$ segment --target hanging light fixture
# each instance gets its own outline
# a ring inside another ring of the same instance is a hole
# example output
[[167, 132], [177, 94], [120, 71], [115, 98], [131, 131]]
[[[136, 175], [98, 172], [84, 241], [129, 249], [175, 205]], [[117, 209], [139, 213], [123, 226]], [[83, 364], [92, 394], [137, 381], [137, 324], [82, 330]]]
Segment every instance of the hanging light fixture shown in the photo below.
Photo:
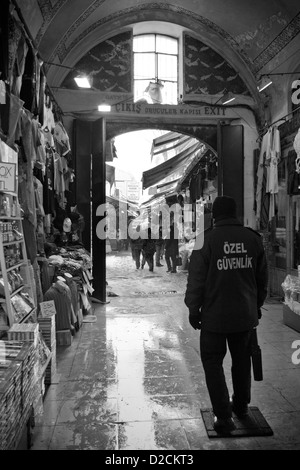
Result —
[[300, 74], [300, 71], [295, 71], [293, 72], [283, 72], [273, 73], [263, 74], [259, 76], [259, 82], [257, 88], [259, 92], [262, 92], [264, 90], [273, 83], [271, 78], [269, 77], [272, 76], [279, 76], [292, 75], [296, 75]]
[[221, 104], [223, 104], [224, 105], [229, 103], [235, 100], [236, 99], [235, 95], [231, 92], [229, 92], [225, 93], [225, 94], [221, 100]]
[[111, 110], [111, 105], [104, 103], [99, 105], [98, 106], [98, 111], [103, 112], [110, 112]]
[[[87, 75], [83, 73], [79, 73], [78, 75], [74, 77], [74, 79], [78, 87], [83, 88], [92, 88], [92, 78]], [[45, 61], [44, 64], [50, 65], [62, 68], [65, 68], [74, 71], [76, 71], [77, 70], [73, 67], [68, 66], [61, 64], [50, 62]]]
[[90, 88], [92, 87], [91, 83], [91, 79], [86, 75], [81, 74], [75, 77], [74, 78], [74, 79], [78, 87], [83, 88]]
[[260, 81], [257, 87], [258, 91], [261, 92], [264, 90], [273, 83], [269, 76], [265, 75], [263, 76], [262, 76]]
[[[83, 73], [80, 72], [74, 79], [76, 83], [76, 85], [80, 88], [92, 88], [92, 78], [90, 77], [86, 74], [82, 72]], [[58, 64], [57, 64], [53, 62], [45, 62], [43, 63], [49, 65], [53, 65], [56, 67], [60, 67], [62, 68], [71, 70], [75, 71], [77, 70], [73, 67], [69, 67], [68, 65]]]
[[225, 105], [235, 100], [236, 98], [236, 97], [232, 92], [228, 92], [225, 88], [223, 96], [218, 99], [214, 105], [218, 104], [219, 102], [221, 105]]

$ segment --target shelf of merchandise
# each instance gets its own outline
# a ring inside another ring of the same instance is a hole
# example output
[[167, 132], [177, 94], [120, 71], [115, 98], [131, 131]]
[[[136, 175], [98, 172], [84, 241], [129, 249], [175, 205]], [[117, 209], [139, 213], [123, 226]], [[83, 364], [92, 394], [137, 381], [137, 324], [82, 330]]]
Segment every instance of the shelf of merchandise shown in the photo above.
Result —
[[[37, 311], [35, 306], [19, 320], [16, 320], [12, 302], [12, 298], [26, 288], [26, 291], [32, 300], [34, 299], [32, 286], [30, 282], [30, 275], [27, 255], [23, 230], [22, 223], [22, 217], [16, 216], [17, 217], [1, 215], [0, 218], [0, 222], [18, 222], [18, 231], [21, 235], [20, 239], [8, 241], [3, 241], [3, 233], [0, 233], [0, 276], [3, 280], [4, 293], [4, 297], [0, 299], [0, 305], [5, 303], [5, 308], [8, 319], [8, 325], [0, 326], [0, 331], [6, 331], [15, 323], [23, 323]], [[10, 286], [8, 277], [8, 273], [13, 270], [17, 270], [21, 267], [24, 267], [26, 275], [26, 282], [10, 293]], [[5, 258], [4, 247], [19, 245], [21, 249], [21, 261], [12, 266], [7, 266], [7, 262]], [[13, 197], [17, 200], [17, 194], [9, 193]]]

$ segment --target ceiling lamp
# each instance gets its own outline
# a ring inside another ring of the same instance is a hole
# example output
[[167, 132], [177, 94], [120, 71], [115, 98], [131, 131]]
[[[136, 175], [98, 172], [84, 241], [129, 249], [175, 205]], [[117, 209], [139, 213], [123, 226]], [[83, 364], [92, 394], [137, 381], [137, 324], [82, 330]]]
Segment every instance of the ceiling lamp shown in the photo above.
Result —
[[222, 98], [220, 103], [224, 105], [229, 103], [235, 100], [236, 99], [235, 95], [231, 92], [226, 92]]
[[236, 96], [231, 92], [229, 92], [225, 89], [222, 97], [218, 99], [214, 105], [218, 104], [219, 102], [221, 105], [225, 105], [235, 100], [236, 98]]
[[110, 112], [111, 110], [111, 105], [103, 103], [103, 104], [98, 105], [98, 111], [103, 112]]
[[269, 76], [265, 75], [263, 75], [257, 87], [258, 91], [261, 92], [264, 90], [273, 83]]
[[79, 88], [91, 88], [91, 82], [89, 78], [85, 75], [80, 75], [75, 77], [74, 78], [74, 79]]

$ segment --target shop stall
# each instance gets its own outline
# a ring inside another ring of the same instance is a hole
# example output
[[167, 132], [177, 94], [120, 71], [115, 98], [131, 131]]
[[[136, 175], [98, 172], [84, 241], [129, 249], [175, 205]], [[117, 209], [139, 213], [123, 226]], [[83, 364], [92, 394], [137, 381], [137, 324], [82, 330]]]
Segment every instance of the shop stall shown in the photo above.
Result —
[[90, 297], [93, 293], [91, 256], [83, 246], [82, 236], [85, 226], [84, 219], [77, 209], [74, 187], [75, 172], [69, 136], [64, 126], [63, 115], [47, 85], [45, 68], [27, 32], [17, 17], [12, 14], [9, 18], [9, 36], [4, 37], [1, 30], [2, 54], [7, 54], [0, 80], [0, 310], [0, 450], [17, 449], [25, 435], [26, 447], [30, 446], [31, 429], [43, 416], [43, 400], [48, 386], [54, 381], [56, 374], [56, 347], [67, 347], [82, 325], [83, 317], [91, 311]]

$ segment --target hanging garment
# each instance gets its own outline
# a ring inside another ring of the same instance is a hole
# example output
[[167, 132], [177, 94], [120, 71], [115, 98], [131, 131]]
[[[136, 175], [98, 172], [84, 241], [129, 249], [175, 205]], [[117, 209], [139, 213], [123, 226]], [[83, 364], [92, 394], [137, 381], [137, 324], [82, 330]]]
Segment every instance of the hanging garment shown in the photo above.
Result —
[[270, 133], [268, 130], [263, 136], [261, 144], [260, 154], [259, 159], [257, 173], [257, 178], [256, 201], [256, 213], [258, 224], [259, 225], [261, 214], [261, 210], [262, 200], [264, 193], [266, 189], [266, 176], [265, 165], [266, 155], [270, 146]]
[[21, 122], [21, 131], [22, 143], [24, 151], [26, 157], [26, 161], [30, 161], [35, 162], [36, 160], [36, 142], [34, 141], [35, 137], [34, 138], [33, 121], [32, 116], [30, 112], [26, 110], [22, 110], [20, 122]]
[[38, 261], [39, 267], [40, 265], [41, 281], [41, 286], [43, 294], [45, 294], [51, 286], [50, 278], [49, 273], [49, 262], [47, 258], [40, 258]]
[[[7, 20], [7, 29], [8, 37], [4, 38], [8, 40], [8, 75], [7, 77], [9, 81], [10, 86], [12, 86], [13, 82], [15, 62], [16, 61], [19, 42], [23, 35], [21, 26], [12, 15], [8, 15]], [[1, 21], [3, 17], [3, 11], [1, 11]], [[3, 3], [0, 7], [3, 8]]]
[[278, 193], [278, 164], [280, 160], [281, 154], [280, 139], [280, 135], [279, 131], [277, 127], [272, 127], [270, 135], [270, 149], [267, 153], [268, 165], [268, 174], [267, 187], [267, 191], [271, 193]]
[[54, 139], [59, 143], [62, 148], [62, 156], [63, 156], [70, 152], [71, 149], [68, 135], [62, 123], [58, 121], [55, 125], [54, 130]]
[[256, 202], [257, 229], [264, 229], [267, 227], [269, 218], [269, 202], [270, 196], [267, 190], [267, 167], [266, 162], [269, 158], [271, 132], [269, 129], [266, 134], [264, 134], [261, 145], [260, 154], [257, 172], [257, 179]]
[[31, 162], [23, 162], [19, 158], [18, 173], [18, 185], [19, 199], [21, 207], [24, 212], [24, 218], [29, 220], [28, 221], [32, 224], [35, 230], [37, 224], [36, 211], [35, 199], [34, 182], [33, 178], [34, 178], [32, 169]]
[[25, 62], [29, 47], [28, 46], [26, 40], [24, 36], [22, 36], [19, 41], [16, 53], [15, 67], [16, 73], [13, 75], [12, 80], [13, 84], [12, 82], [11, 92], [18, 97], [20, 97], [20, 93], [22, 84], [23, 76], [25, 68]]
[[24, 102], [24, 107], [29, 111], [34, 114], [36, 114], [35, 90], [36, 84], [36, 80], [34, 75], [35, 67], [35, 63], [36, 57], [32, 47], [29, 47], [26, 57], [25, 62], [25, 66], [24, 71], [20, 93], [20, 97]]
[[78, 322], [78, 309], [79, 303], [78, 286], [76, 282], [72, 277], [65, 276], [67, 285], [69, 287], [71, 294], [71, 298], [73, 309], [73, 310], [75, 317], [75, 323]]
[[7, 145], [12, 146], [13, 146], [14, 143], [16, 139], [16, 131], [19, 121], [21, 114], [22, 114], [24, 101], [12, 94], [10, 94], [9, 107], [8, 136], [6, 141]]
[[267, 228], [268, 223], [275, 216], [276, 210], [276, 203], [277, 199], [274, 195], [278, 193], [278, 164], [281, 156], [280, 137], [279, 131], [277, 127], [273, 126], [264, 135], [262, 140], [258, 167], [257, 174], [256, 207], [256, 211], [258, 228], [263, 229]]
[[37, 147], [37, 165], [42, 171], [44, 175], [45, 172], [46, 159], [45, 142], [45, 137], [43, 132], [42, 131], [40, 126], [39, 125], [38, 132], [38, 139], [40, 144]]
[[45, 176], [43, 184], [43, 202], [45, 214], [50, 214], [55, 215], [55, 209], [54, 186], [54, 174], [53, 153], [53, 149], [48, 146], [46, 148], [46, 155], [47, 155], [45, 171]]
[[270, 193], [269, 200], [268, 221], [271, 221], [275, 215], [276, 209], [276, 200], [275, 196], [278, 192], [278, 162], [280, 158], [280, 141], [279, 132], [276, 127], [272, 127], [269, 131], [270, 136], [268, 152], [267, 150], [266, 155], [267, 178], [266, 185], [266, 192]]
[[56, 152], [54, 152], [53, 165], [54, 163], [54, 191], [57, 196], [58, 204], [59, 202], [60, 207], [64, 208], [66, 203], [65, 190], [64, 169], [61, 156]]

